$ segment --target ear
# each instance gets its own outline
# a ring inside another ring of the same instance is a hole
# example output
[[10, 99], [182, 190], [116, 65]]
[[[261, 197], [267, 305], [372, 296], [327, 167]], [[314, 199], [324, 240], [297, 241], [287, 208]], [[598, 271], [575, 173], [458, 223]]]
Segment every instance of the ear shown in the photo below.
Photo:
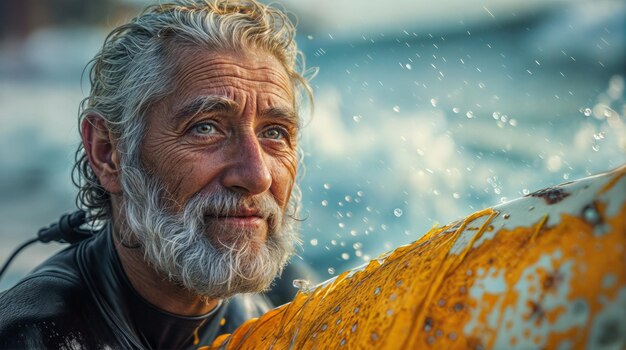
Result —
[[90, 166], [99, 180], [101, 186], [108, 192], [112, 194], [121, 194], [120, 173], [120, 160], [113, 135], [108, 128], [104, 119], [100, 115], [93, 114], [88, 116], [82, 121], [81, 128], [82, 141]]

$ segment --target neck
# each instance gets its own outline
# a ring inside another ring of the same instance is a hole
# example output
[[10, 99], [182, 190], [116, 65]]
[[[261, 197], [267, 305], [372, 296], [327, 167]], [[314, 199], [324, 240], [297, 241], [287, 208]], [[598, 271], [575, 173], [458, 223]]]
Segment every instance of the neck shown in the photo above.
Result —
[[206, 314], [215, 308], [219, 304], [219, 299], [208, 299], [193, 293], [193, 292], [167, 279], [167, 277], [157, 271], [144, 261], [140, 248], [128, 248], [121, 243], [118, 233], [119, 228], [114, 225], [113, 229], [113, 236], [116, 250], [120, 258], [123, 269], [131, 283], [132, 287], [147, 301], [158, 308], [173, 314], [184, 316], [197, 316]]

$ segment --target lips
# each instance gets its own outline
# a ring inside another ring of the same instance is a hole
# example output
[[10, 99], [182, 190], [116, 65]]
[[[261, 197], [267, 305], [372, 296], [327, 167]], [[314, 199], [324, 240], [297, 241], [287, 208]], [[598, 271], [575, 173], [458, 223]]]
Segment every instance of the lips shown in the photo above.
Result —
[[260, 212], [259, 210], [250, 208], [243, 208], [239, 209], [235, 210], [237, 211], [229, 212], [225, 215], [218, 215], [218, 218], [239, 217], [243, 218], [250, 217], [255, 217], [262, 218], [264, 217]]
[[259, 210], [253, 209], [241, 208], [234, 211], [229, 212], [224, 214], [220, 213], [214, 216], [212, 215], [208, 217], [211, 220], [217, 221], [221, 224], [226, 225], [249, 226], [256, 226], [260, 225], [265, 222], [265, 218]]
[[235, 225], [242, 226], [248, 226], [257, 225], [264, 222], [263, 218], [256, 216], [224, 216], [222, 217], [218, 217], [217, 220], [222, 223]]

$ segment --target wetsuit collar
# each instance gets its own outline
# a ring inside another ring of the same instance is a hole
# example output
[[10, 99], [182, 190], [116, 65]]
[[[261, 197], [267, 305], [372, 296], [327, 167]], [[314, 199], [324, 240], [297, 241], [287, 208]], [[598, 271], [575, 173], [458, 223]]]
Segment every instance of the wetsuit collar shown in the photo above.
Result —
[[108, 224], [88, 245], [84, 245], [79, 257], [81, 269], [89, 288], [96, 297], [98, 306], [125, 335], [134, 338], [131, 342], [140, 342], [142, 347], [153, 348], [175, 348], [180, 349], [192, 346], [199, 330], [212, 320], [219, 311], [221, 304], [207, 314], [193, 317], [176, 315], [162, 310], [151, 304], [136, 292], [124, 271], [114, 245], [111, 228]]

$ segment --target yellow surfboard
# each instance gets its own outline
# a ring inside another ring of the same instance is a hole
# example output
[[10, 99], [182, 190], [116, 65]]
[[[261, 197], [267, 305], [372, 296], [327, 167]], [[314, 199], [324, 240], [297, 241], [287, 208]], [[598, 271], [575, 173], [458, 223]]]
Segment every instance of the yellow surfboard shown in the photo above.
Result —
[[382, 256], [359, 268], [346, 272], [314, 288], [300, 290], [293, 301], [245, 323], [232, 334], [220, 336], [212, 345], [213, 349], [571, 349], [626, 349], [626, 165], [610, 172], [538, 191], [513, 201], [474, 213], [463, 220], [433, 229], [419, 240]]

